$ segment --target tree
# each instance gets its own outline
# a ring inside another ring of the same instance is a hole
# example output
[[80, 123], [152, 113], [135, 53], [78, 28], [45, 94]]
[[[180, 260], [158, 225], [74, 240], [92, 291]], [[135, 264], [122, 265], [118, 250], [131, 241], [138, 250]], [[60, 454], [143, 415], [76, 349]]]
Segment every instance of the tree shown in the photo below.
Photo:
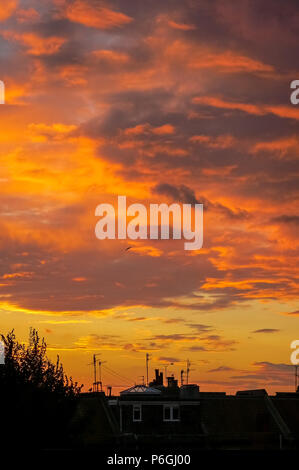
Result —
[[5, 364], [0, 366], [0, 406], [2, 422], [2, 438], [7, 445], [16, 443], [20, 445], [46, 448], [53, 447], [61, 447], [69, 445], [69, 424], [74, 411], [81, 387], [64, 373], [63, 367], [58, 356], [56, 363], [52, 363], [47, 357], [46, 352], [47, 348], [44, 338], [40, 339], [37, 331], [31, 328], [28, 345], [19, 343], [13, 330], [6, 335], [0, 335], [5, 347]]

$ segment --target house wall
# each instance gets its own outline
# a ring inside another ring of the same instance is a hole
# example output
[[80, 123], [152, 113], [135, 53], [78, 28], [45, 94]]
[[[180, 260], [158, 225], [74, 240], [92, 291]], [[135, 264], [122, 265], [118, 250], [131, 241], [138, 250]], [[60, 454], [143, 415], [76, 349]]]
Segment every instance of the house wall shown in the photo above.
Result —
[[[193, 435], [202, 433], [200, 414], [200, 404], [178, 404], [180, 409], [180, 421], [164, 421], [163, 406], [168, 403], [151, 404], [144, 402], [136, 402], [132, 403], [120, 403], [121, 408], [122, 432], [127, 433], [133, 433], [139, 435], [155, 435], [159, 434], [168, 435], [181, 435], [186, 434]], [[138, 403], [141, 404], [142, 410], [142, 420], [138, 422], [133, 422], [133, 406]], [[174, 402], [169, 403], [173, 406]]]

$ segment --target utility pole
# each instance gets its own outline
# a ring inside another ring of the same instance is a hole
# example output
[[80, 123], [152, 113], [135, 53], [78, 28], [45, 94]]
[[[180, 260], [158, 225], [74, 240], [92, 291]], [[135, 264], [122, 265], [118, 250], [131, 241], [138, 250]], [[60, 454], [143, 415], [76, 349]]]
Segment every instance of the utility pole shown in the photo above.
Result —
[[146, 383], [147, 387], [149, 385], [148, 372], [148, 366], [150, 359], [150, 354], [148, 353], [146, 353]]
[[186, 375], [186, 382], [187, 386], [189, 382], [189, 375], [191, 363], [188, 358], [187, 360]]

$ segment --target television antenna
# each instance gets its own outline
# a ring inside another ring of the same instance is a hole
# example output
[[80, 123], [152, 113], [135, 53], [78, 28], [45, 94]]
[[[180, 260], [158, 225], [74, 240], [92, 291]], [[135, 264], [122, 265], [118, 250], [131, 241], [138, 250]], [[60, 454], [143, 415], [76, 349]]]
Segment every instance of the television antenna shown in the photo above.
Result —
[[160, 366], [164, 368], [165, 376], [165, 380], [167, 377], [167, 371], [168, 367], [173, 366], [174, 364], [173, 362], [169, 362], [171, 363], [163, 364]]
[[148, 387], [149, 383], [148, 374], [148, 370], [149, 362], [151, 358], [151, 355], [148, 353], [146, 353], [146, 384]]
[[189, 375], [191, 363], [189, 360], [190, 359], [187, 359], [186, 368], [186, 382], [187, 386], [189, 382]]
[[96, 363], [96, 358], [102, 354], [98, 353], [97, 354], [93, 354], [93, 361], [86, 365], [93, 365], [94, 371], [94, 378], [93, 387], [93, 391], [98, 391], [97, 388], [98, 383], [97, 380], [97, 375], [96, 368], [97, 370]]

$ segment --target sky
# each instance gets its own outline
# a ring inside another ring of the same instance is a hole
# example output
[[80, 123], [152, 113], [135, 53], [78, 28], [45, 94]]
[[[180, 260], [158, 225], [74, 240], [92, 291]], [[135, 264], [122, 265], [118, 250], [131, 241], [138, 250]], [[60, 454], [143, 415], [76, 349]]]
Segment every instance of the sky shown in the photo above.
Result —
[[[30, 326], [36, 328], [47, 342], [49, 356], [54, 359], [58, 353], [68, 374], [88, 389], [92, 382], [92, 355], [103, 362], [102, 381], [116, 392], [144, 379], [146, 353], [150, 353], [150, 378], [158, 367], [177, 377], [191, 360], [190, 382], [200, 384], [201, 390], [234, 392], [241, 389], [265, 388], [270, 392], [294, 390], [294, 369], [290, 361], [290, 342], [298, 338], [298, 142], [299, 108], [290, 103], [290, 82], [298, 78], [299, 9], [297, 0], [165, 0], [161, 1], [31, 0], [7, 0], [0, 4], [0, 78], [6, 86], [6, 103], [0, 106], [0, 213], [0, 327], [3, 334], [14, 328], [19, 340], [27, 341]], [[204, 243], [200, 250], [184, 251], [184, 240], [100, 240], [95, 237], [96, 207], [102, 203], [117, 204], [117, 195], [126, 195], [128, 203], [204, 204]]]

